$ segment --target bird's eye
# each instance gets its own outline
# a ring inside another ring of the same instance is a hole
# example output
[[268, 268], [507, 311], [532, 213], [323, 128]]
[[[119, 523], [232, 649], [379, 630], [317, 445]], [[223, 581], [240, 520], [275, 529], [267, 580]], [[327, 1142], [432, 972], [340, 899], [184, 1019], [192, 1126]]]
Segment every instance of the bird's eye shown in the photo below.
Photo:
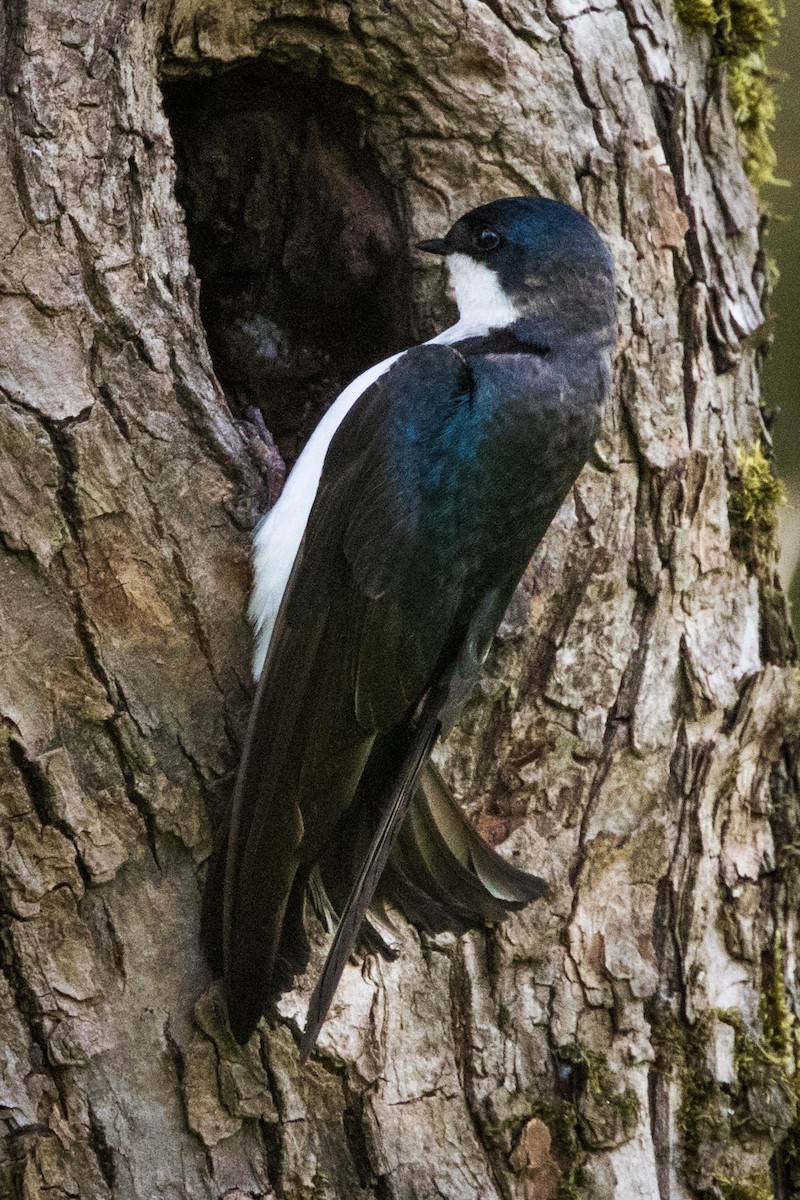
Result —
[[474, 239], [477, 247], [481, 250], [486, 251], [491, 251], [497, 248], [501, 244], [502, 240], [501, 236], [492, 228], [485, 227], [479, 230], [476, 234]]

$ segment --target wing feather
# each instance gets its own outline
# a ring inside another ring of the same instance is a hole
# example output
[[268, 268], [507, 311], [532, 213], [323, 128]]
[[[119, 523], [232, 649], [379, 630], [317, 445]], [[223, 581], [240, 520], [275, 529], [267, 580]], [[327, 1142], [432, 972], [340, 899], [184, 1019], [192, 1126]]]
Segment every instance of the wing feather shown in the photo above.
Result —
[[313, 1049], [337, 986], [402, 824], [420, 771], [429, 755], [440, 729], [436, 710], [439, 704], [433, 703], [424, 710], [409, 739], [399, 772], [392, 778], [380, 804], [382, 815], [376, 832], [366, 854], [343, 911], [323, 968], [310, 1000], [300, 1051], [301, 1062], [305, 1062]]
[[[356, 402], [331, 442], [303, 542], [280, 609], [256, 697], [232, 805], [225, 866], [223, 952], [226, 996], [232, 1031], [239, 1041], [247, 1040], [270, 996], [288, 898], [298, 872], [312, 866], [354, 795], [377, 733], [407, 721], [434, 678], [460, 604], [459, 582], [419, 568], [418, 523], [428, 438], [450, 419], [464, 399], [469, 376], [462, 357], [447, 347], [423, 347], [410, 352]], [[403, 461], [396, 454], [398, 428], [405, 432], [416, 423], [420, 429]]]

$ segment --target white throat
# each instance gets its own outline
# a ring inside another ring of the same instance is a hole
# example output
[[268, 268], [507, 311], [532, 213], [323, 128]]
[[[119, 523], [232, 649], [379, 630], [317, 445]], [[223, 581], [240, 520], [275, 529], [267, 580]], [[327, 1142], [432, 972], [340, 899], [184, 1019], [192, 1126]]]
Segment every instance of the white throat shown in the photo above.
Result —
[[451, 281], [459, 311], [460, 324], [488, 329], [503, 328], [517, 320], [520, 314], [510, 298], [502, 289], [496, 273], [490, 268], [461, 253], [451, 253], [447, 259]]

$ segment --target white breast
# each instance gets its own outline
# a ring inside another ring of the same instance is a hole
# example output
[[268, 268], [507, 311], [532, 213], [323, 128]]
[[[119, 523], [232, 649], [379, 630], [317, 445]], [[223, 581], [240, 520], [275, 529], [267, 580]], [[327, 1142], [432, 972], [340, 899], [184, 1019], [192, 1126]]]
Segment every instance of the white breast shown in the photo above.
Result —
[[[253, 673], [257, 680], [263, 668], [277, 615], [314, 501], [328, 447], [339, 425], [357, 399], [406, 352], [400, 352], [369, 368], [345, 388], [317, 426], [289, 476], [279, 500], [257, 526], [253, 543], [254, 584], [248, 612], [255, 631]], [[519, 315], [500, 288], [494, 273], [463, 255], [455, 254], [448, 258], [460, 316], [458, 322], [426, 343], [450, 344], [468, 337], [483, 336], [491, 329], [511, 323]]]
[[254, 584], [249, 607], [249, 616], [255, 631], [253, 673], [257, 680], [262, 670], [280, 605], [315, 497], [328, 447], [339, 425], [357, 398], [402, 355], [397, 354], [369, 368], [345, 388], [317, 426], [290, 474], [279, 499], [270, 511], [259, 523], [254, 534], [253, 549]]

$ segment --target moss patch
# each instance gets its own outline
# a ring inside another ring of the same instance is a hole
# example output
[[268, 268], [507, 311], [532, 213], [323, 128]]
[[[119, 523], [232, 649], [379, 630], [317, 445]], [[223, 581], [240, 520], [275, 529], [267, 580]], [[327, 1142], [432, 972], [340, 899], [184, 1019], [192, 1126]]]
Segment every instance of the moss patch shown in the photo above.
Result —
[[583, 1170], [587, 1154], [578, 1137], [578, 1119], [575, 1104], [563, 1098], [546, 1099], [528, 1090], [523, 1090], [510, 1098], [506, 1115], [499, 1119], [486, 1121], [484, 1128], [491, 1142], [508, 1157], [513, 1167], [514, 1151], [527, 1124], [534, 1119], [542, 1121], [547, 1127], [551, 1137], [551, 1151], [561, 1173], [558, 1185], [557, 1200], [578, 1200], [583, 1193], [584, 1177]]
[[674, 0], [679, 17], [691, 28], [708, 33], [713, 41], [715, 59], [727, 67], [729, 88], [736, 124], [743, 144], [747, 174], [757, 189], [766, 183], [779, 184], [784, 182], [775, 178], [776, 156], [771, 140], [777, 109], [775, 91], [766, 63], [766, 49], [777, 41], [779, 21], [782, 10], [781, 0]]
[[796, 1102], [790, 1068], [786, 1060], [779, 1056], [764, 1035], [756, 1037], [745, 1029], [738, 1013], [722, 1013], [720, 1019], [733, 1026], [735, 1033], [735, 1062], [736, 1084], [733, 1090], [737, 1124], [752, 1135], [761, 1136], [774, 1143], [785, 1140], [796, 1118]]
[[699, 1167], [703, 1157], [702, 1150], [710, 1146], [715, 1154], [718, 1145], [728, 1139], [728, 1105], [708, 1065], [708, 1051], [715, 1017], [707, 1011], [689, 1028], [673, 1026], [673, 1037], [678, 1039], [674, 1060], [681, 1082], [681, 1103], [677, 1122], [688, 1162]]
[[[779, 1051], [782, 1035], [773, 1034], [783, 1023], [779, 1012], [764, 1022], [765, 1032], [761, 1037], [748, 1032], [738, 1012], [707, 1011], [690, 1027], [668, 1014], [660, 1014], [652, 1023], [652, 1037], [659, 1071], [680, 1081], [681, 1101], [677, 1119], [682, 1149], [683, 1171], [691, 1187], [726, 1200], [773, 1200], [765, 1163], [779, 1144], [785, 1160], [798, 1116], [794, 1065]], [[734, 1064], [735, 1081], [730, 1084], [719, 1084], [712, 1069], [714, 1036], [718, 1021], [733, 1027], [735, 1037]]]
[[758, 1172], [740, 1180], [733, 1180], [723, 1176], [715, 1176], [714, 1182], [719, 1193], [724, 1200], [774, 1200], [774, 1195], [770, 1179], [766, 1172]]
[[772, 1050], [777, 1059], [788, 1066], [792, 1066], [795, 1044], [794, 1033], [795, 1021], [788, 1004], [784, 978], [783, 955], [780, 941], [777, 937], [773, 943], [769, 975], [762, 989], [759, 1008], [765, 1040]]
[[633, 1136], [639, 1119], [640, 1105], [635, 1092], [628, 1086], [621, 1086], [616, 1075], [603, 1055], [585, 1049], [579, 1055], [586, 1068], [586, 1087], [578, 1102], [579, 1132], [583, 1143], [591, 1150], [612, 1148], [625, 1142]]
[[543, 1116], [550, 1129], [553, 1142], [553, 1150], [562, 1172], [557, 1195], [558, 1200], [576, 1200], [583, 1195], [584, 1181], [584, 1167], [587, 1156], [578, 1139], [576, 1114], [574, 1106], [565, 1100], [554, 1104], [549, 1110], [549, 1120]]
[[766, 972], [760, 1000], [760, 1015], [764, 1032], [764, 1039], [783, 1071], [785, 1080], [794, 1102], [793, 1118], [779, 1150], [785, 1175], [792, 1195], [800, 1195], [800, 1031], [797, 1019], [789, 1006], [784, 974], [783, 952], [780, 940], [777, 936], [773, 944], [770, 967]]
[[760, 441], [756, 440], [750, 447], [739, 445], [736, 451], [737, 473], [729, 489], [728, 503], [732, 553], [758, 581], [759, 594], [761, 655], [764, 662], [783, 666], [796, 660], [796, 647], [787, 615], [785, 596], [780, 588], [776, 571], [778, 554], [777, 535], [779, 512], [787, 497], [785, 484], [773, 474], [771, 462], [765, 454]]
[[736, 453], [738, 475], [730, 489], [728, 503], [731, 532], [731, 546], [734, 554], [752, 573], [760, 576], [771, 573], [778, 551], [776, 539], [779, 509], [786, 501], [786, 488], [784, 483], [773, 474], [771, 464], [764, 454], [761, 444], [757, 439], [749, 450], [744, 446], [738, 446]]
[[586, 1192], [585, 1166], [589, 1152], [618, 1146], [633, 1136], [640, 1118], [640, 1105], [636, 1093], [621, 1081], [604, 1055], [572, 1044], [558, 1048], [559, 1061], [570, 1073], [569, 1096], [542, 1097], [528, 1090], [521, 1091], [508, 1098], [494, 1118], [485, 1122], [484, 1128], [492, 1144], [506, 1155], [513, 1169], [517, 1171], [520, 1141], [533, 1118], [543, 1122], [551, 1138], [550, 1155], [559, 1172], [557, 1200], [579, 1200]]
[[759, 593], [761, 654], [763, 662], [783, 666], [796, 661], [797, 653], [791, 626], [788, 620], [785, 594], [780, 587], [776, 569], [778, 554], [777, 533], [780, 508], [787, 502], [786, 485], [773, 474], [771, 462], [765, 454], [760, 441], [756, 440], [750, 447], [739, 445], [736, 451], [737, 472], [730, 486], [728, 500], [732, 553], [758, 581]]

